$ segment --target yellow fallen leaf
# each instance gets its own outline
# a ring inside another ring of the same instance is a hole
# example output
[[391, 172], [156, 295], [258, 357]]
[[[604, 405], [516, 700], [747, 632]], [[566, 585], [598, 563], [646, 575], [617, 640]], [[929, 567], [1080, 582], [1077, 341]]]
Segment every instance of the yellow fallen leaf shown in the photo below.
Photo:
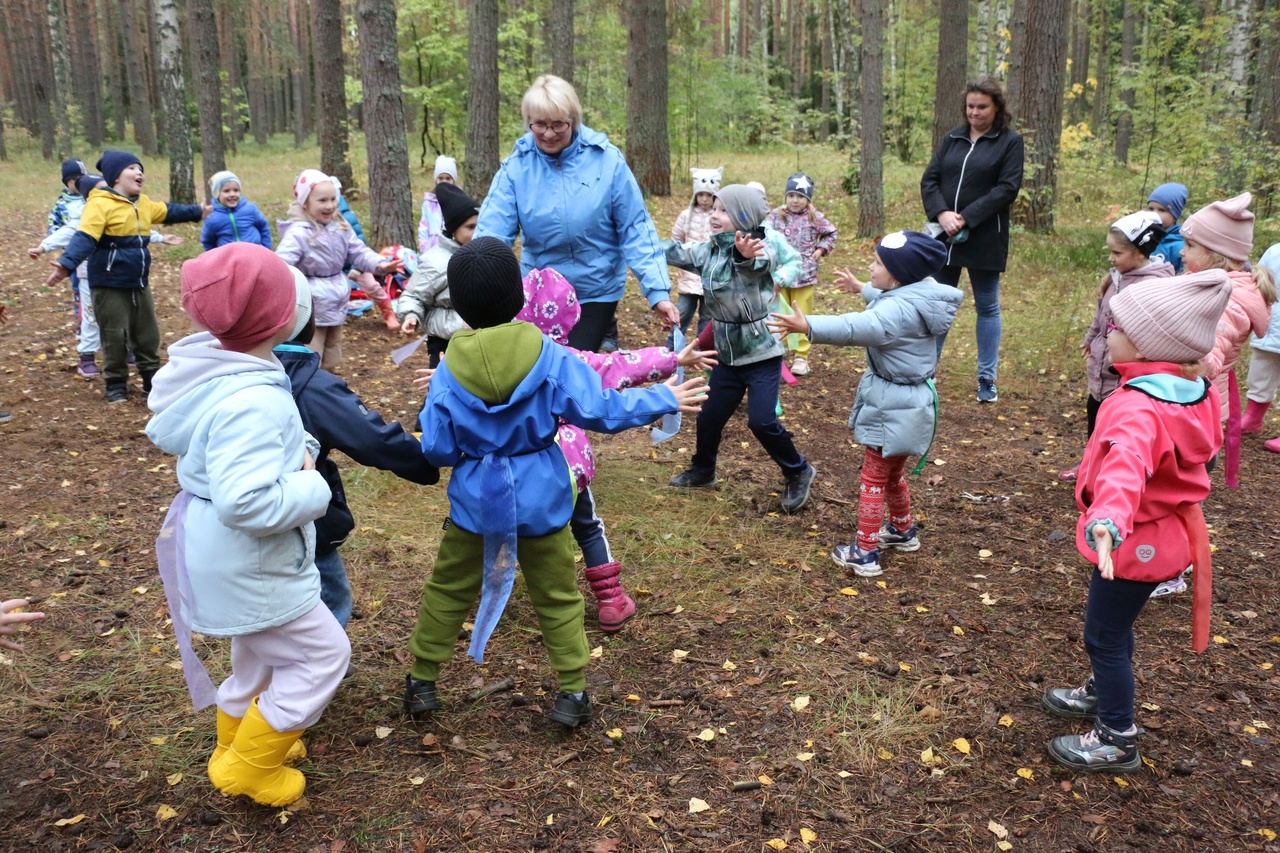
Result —
[[421, 785], [425, 783], [425, 777], [421, 776], [415, 776], [407, 778], [411, 785], [417, 786]]
[[996, 843], [996, 848], [1004, 853], [1013, 849], [1013, 844], [1006, 840], [1001, 840]]
[[643, 701], [641, 697], [635, 694], [630, 694], [626, 697], [626, 701], [633, 702], [638, 702]]
[[876, 584], [879, 588], [887, 590], [887, 582], [882, 580], [883, 581], [877, 581]]
[[955, 739], [952, 743], [953, 747], [958, 751], [966, 755], [970, 754], [971, 750], [970, 744], [964, 737]]
[[1250, 734], [1258, 734], [1258, 729], [1251, 725], [1246, 725], [1242, 727], [1244, 732]]
[[614, 728], [606, 731], [606, 736], [612, 740], [621, 740], [623, 736], [623, 731], [619, 728]]
[[548, 815], [545, 820], [545, 824], [549, 826], [554, 825], [555, 817], [554, 813]]
[[779, 838], [775, 838], [766, 842], [766, 845], [771, 848], [777, 850], [785, 850], [788, 846], [787, 842]]
[[706, 801], [696, 797], [694, 798], [690, 798], [688, 805], [688, 812], [691, 814], [695, 814], [707, 811], [710, 807]]
[[1261, 828], [1256, 832], [1267, 841], [1270, 842], [1277, 840], [1277, 833], [1268, 828]]
[[773, 780], [768, 776], [764, 774], [760, 774], [757, 778], [761, 785], [768, 786], [773, 784]]
[[802, 841], [810, 845], [818, 839], [817, 833], [810, 829], [803, 826], [800, 830], [800, 836]]
[[157, 736], [149, 739], [149, 743], [153, 745], [162, 745], [166, 744], [168, 740], [168, 736]]
[[1273, 669], [1274, 664], [1270, 662], [1265, 662], [1258, 665], [1260, 669], [1265, 671]]
[[1226, 644], [1230, 641], [1224, 637], [1219, 635], [1215, 635], [1212, 640], [1217, 644]]
[[599, 659], [603, 657], [604, 651], [602, 646], [598, 646], [591, 649], [590, 654], [590, 658], [595, 659]]
[[64, 826], [77, 824], [85, 819], [86, 815], [82, 813], [74, 817], [70, 818], [61, 819], [55, 822], [53, 826]]
[[1265, 721], [1256, 720], [1252, 721], [1253, 725], [1260, 729], [1270, 729], [1270, 726]]
[[1242, 759], [1240, 763], [1243, 766], [1251, 768], [1254, 766], [1252, 761], [1249, 759]]
[[1010, 715], [1006, 714], [1001, 716], [997, 725], [1008, 728], [1013, 726], [1014, 722], [1013, 718]]
[[796, 755], [797, 760], [804, 762], [811, 761], [814, 757], [814, 753], [808, 752], [804, 752]]
[[671, 611], [673, 615], [674, 614], [679, 614], [685, 611], [682, 605], [678, 605]]
[[375, 736], [379, 739], [385, 739], [391, 735], [394, 730], [390, 727], [382, 726], [375, 729]]
[[841, 770], [836, 774], [843, 779], [850, 778], [853, 774], [845, 770]]
[[156, 811], [156, 818], [161, 821], [169, 820], [177, 817], [177, 811], [168, 805], [161, 804]]
[[173, 786], [179, 784], [183, 778], [183, 773], [175, 773], [166, 777], [166, 781], [168, 785]]
[[915, 609], [917, 613], [925, 613], [929, 612], [928, 608], [922, 605], [917, 605]]
[[987, 829], [999, 839], [1005, 839], [1008, 835], [1008, 830], [1001, 824], [993, 820], [989, 820]]
[[598, 828], [602, 828], [608, 825], [612, 820], [612, 816], [606, 816], [598, 822]]
[[1129, 787], [1130, 783], [1122, 777], [1117, 776], [1113, 777], [1113, 781], [1120, 787]]
[[926, 765], [929, 765], [934, 763], [936, 759], [932, 747], [928, 747], [920, 753], [920, 758], [921, 762]]
[[989, 593], [984, 592], [981, 597], [981, 604], [988, 606], [992, 606], [997, 603], [998, 599], [991, 597]]
[[727, 660], [721, 665], [722, 669], [726, 671], [733, 671], [737, 669], [737, 665]]
[[963, 628], [957, 625], [958, 626], [953, 626], [953, 634], [958, 636], [962, 636], [966, 633]]
[[895, 756], [892, 752], [881, 746], [877, 751], [877, 757], [884, 761], [892, 760]]
[[899, 667], [900, 671], [905, 672], [910, 672], [912, 667], [908, 664], [899, 662]]
[[980, 559], [984, 559], [989, 558], [993, 556], [993, 552], [988, 549], [979, 549], [978, 555]]
[[1019, 768], [1016, 772], [1018, 776], [1026, 780], [1030, 781], [1034, 780], [1034, 772], [1029, 768]]
[[687, 650], [675, 649], [672, 653], [672, 658], [673, 662], [681, 662], [689, 653]]
[[1145, 710], [1154, 712], [1160, 710], [1160, 706], [1157, 704], [1149, 702], [1141, 702], [1141, 707]]
[[840, 590], [840, 594], [848, 596], [855, 596], [859, 594], [858, 590], [851, 587], [847, 587]]
[[795, 698], [791, 704], [791, 709], [797, 712], [801, 711], [808, 707], [810, 703], [810, 696], [806, 695], [800, 695]]
[[706, 742], [713, 741], [716, 737], [716, 732], [709, 728], [708, 728], [701, 731], [696, 737], [700, 740]]

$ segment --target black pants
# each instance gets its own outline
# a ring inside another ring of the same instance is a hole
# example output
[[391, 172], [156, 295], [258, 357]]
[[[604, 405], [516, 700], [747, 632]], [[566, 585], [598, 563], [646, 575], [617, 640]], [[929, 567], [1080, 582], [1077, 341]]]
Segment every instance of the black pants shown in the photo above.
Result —
[[568, 346], [575, 349], [592, 352], [598, 351], [614, 318], [618, 302], [589, 302], [580, 304], [581, 317], [568, 336]]
[[706, 473], [714, 472], [724, 427], [746, 394], [747, 402], [748, 427], [785, 476], [794, 476], [804, 471], [808, 463], [794, 446], [791, 435], [777, 419], [776, 410], [781, 374], [781, 356], [738, 367], [719, 363], [712, 370], [707, 398], [697, 419], [695, 454], [691, 460], [693, 468]]
[[438, 367], [442, 357], [446, 351], [448, 343], [448, 339], [431, 336], [428, 336], [426, 341], [429, 358], [429, 366], [432, 370]]
[[1097, 417], [1102, 402], [1091, 395], [1087, 397], [1087, 438], [1091, 437], [1095, 430]]
[[1098, 697], [1097, 720], [1112, 729], [1125, 732], [1134, 722], [1134, 679], [1132, 667], [1134, 648], [1133, 625], [1157, 583], [1118, 579], [1106, 581], [1095, 568], [1091, 580], [1085, 616], [1084, 643], [1090, 660]]

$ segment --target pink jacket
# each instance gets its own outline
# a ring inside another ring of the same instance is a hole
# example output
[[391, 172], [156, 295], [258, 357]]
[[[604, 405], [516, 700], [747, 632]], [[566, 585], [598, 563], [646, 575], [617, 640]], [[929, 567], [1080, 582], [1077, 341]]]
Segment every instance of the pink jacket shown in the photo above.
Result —
[[[572, 285], [554, 269], [533, 269], [523, 279], [525, 306], [515, 319], [531, 323], [562, 347], [566, 345], [568, 335], [580, 317], [581, 310]], [[650, 347], [632, 351], [620, 350], [606, 354], [581, 351], [565, 347], [599, 374], [605, 389], [621, 390], [640, 384], [664, 380], [676, 371], [677, 355], [664, 347]], [[561, 422], [557, 438], [580, 492], [586, 490], [594, 477], [595, 469], [592, 447], [585, 431], [576, 426]]]
[[1228, 271], [1232, 286], [1232, 290], [1228, 304], [1219, 322], [1214, 349], [1205, 357], [1206, 375], [1213, 383], [1221, 399], [1221, 421], [1228, 419], [1228, 374], [1232, 371], [1251, 332], [1263, 338], [1269, 326], [1270, 310], [1248, 271]]
[[[691, 202], [690, 206], [681, 211], [671, 231], [671, 239], [679, 243], [697, 243], [710, 241], [710, 210], [703, 210]], [[702, 295], [703, 289], [700, 274], [680, 269], [677, 276], [677, 288], [679, 294]]]
[[1086, 349], [1086, 371], [1089, 395], [1100, 402], [1105, 399], [1119, 387], [1119, 378], [1111, 370], [1111, 361], [1106, 341], [1106, 327], [1113, 319], [1110, 308], [1110, 302], [1114, 295], [1130, 285], [1147, 279], [1174, 275], [1174, 269], [1170, 264], [1161, 260], [1155, 260], [1142, 267], [1121, 274], [1113, 267], [1110, 271], [1111, 282], [1099, 300], [1095, 317], [1085, 336], [1083, 345]]

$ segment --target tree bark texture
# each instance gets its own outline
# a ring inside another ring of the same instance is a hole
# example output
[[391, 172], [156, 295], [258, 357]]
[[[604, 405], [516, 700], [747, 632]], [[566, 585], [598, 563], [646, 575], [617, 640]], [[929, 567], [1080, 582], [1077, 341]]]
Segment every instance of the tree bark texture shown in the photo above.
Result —
[[193, 152], [191, 142], [191, 130], [186, 101], [181, 38], [177, 0], [155, 0], [154, 6], [159, 66], [158, 70], [167, 150], [170, 165], [169, 184], [169, 199], [175, 203], [192, 204], [196, 201]]
[[311, 110], [313, 102], [310, 83], [310, 65], [311, 44], [309, 20], [305, 5], [306, 0], [289, 0], [289, 23], [293, 50], [291, 78], [292, 108], [295, 142], [295, 147], [303, 147], [310, 133], [312, 124]]
[[1097, 26], [1097, 85], [1092, 106], [1092, 131], [1095, 136], [1105, 138], [1109, 130], [1110, 90], [1110, 41], [1108, 33], [1110, 25], [1109, 4], [1101, 1], [1097, 6], [1098, 21]]
[[1118, 81], [1120, 109], [1116, 124], [1114, 143], [1114, 158], [1117, 163], [1123, 165], [1128, 163], [1133, 127], [1133, 112], [1136, 101], [1135, 91], [1137, 70], [1134, 64], [1137, 0], [1123, 0], [1121, 51], [1121, 64]]
[[98, 40], [95, 24], [97, 19], [96, 2], [87, 0], [69, 18], [69, 35], [72, 58], [72, 84], [80, 108], [83, 133], [91, 148], [100, 148], [105, 138], [105, 131], [102, 94], [102, 72], [99, 59]]
[[627, 59], [627, 130], [626, 154], [628, 163], [644, 193], [660, 196], [670, 196], [670, 155], [667, 117], [668, 109], [668, 82], [666, 0], [632, 0], [627, 9], [628, 42]]
[[1056, 189], [1056, 162], [1061, 135], [1070, 0], [1016, 0], [1014, 17], [1016, 22], [1025, 15], [1025, 24], [1014, 30], [1013, 58], [1010, 73], [1010, 100], [1013, 113], [1024, 139], [1026, 151], [1026, 175], [1023, 186], [1025, 200], [1015, 205], [1015, 219], [1032, 231], [1047, 232], [1053, 230]]
[[472, 197], [481, 200], [499, 166], [499, 64], [498, 47], [499, 7], [498, 0], [472, 0], [468, 8], [468, 110], [469, 116], [465, 165], [465, 185]]
[[[318, 133], [321, 151], [321, 171], [338, 178], [346, 188], [354, 186], [353, 173], [349, 158], [349, 141], [342, 38], [342, 0], [312, 0], [315, 73], [319, 104], [318, 119]], [[496, 98], [496, 72], [495, 68], [495, 102]]]
[[548, 20], [545, 29], [545, 39], [547, 51], [550, 57], [552, 73], [571, 83], [573, 82], [575, 37], [574, 28], [574, 0], [551, 0]]
[[103, 61], [111, 105], [113, 140], [124, 141], [126, 134], [127, 111], [125, 92], [127, 74], [121, 53], [121, 43], [117, 25], [118, 5], [110, 2], [103, 2], [100, 7], [102, 11], [101, 28], [103, 36]]
[[61, 160], [70, 156], [72, 148], [70, 109], [72, 101], [70, 61], [65, 13], [61, 0], [46, 0], [47, 23], [53, 70], [53, 101], [56, 126], [56, 156]]
[[52, 61], [49, 51], [47, 31], [41, 10], [37, 11], [34, 4], [24, 4], [26, 41], [35, 57], [32, 67], [36, 110], [43, 157], [51, 160], [56, 154], [56, 123], [53, 106], [55, 95], [52, 83]]
[[377, 247], [391, 244], [416, 245], [416, 220], [411, 189], [398, 54], [395, 0], [358, 0], [357, 13], [365, 116], [371, 214], [370, 245]]
[[884, 231], [883, 161], [884, 141], [884, 101], [883, 82], [884, 10], [883, 0], [860, 0], [862, 38], [861, 55], [861, 115], [858, 193], [859, 205], [857, 236], [865, 238], [876, 236]]
[[967, 78], [968, 40], [968, 0], [939, 0], [939, 41], [931, 150], [936, 150], [948, 130], [956, 124], [958, 112]]
[[130, 111], [134, 124], [134, 139], [145, 155], [154, 155], [159, 153], [153, 123], [154, 119], [148, 79], [143, 66], [142, 45], [139, 37], [138, 16], [133, 0], [120, 0], [118, 7], [120, 14], [119, 22], [124, 52], [124, 59], [127, 72], [127, 96], [130, 102]]
[[203, 187], [200, 192], [201, 197], [207, 196], [212, 175], [226, 168], [218, 43], [218, 32], [213, 0], [188, 0], [189, 40], [193, 51], [192, 63], [197, 95], [201, 146]]

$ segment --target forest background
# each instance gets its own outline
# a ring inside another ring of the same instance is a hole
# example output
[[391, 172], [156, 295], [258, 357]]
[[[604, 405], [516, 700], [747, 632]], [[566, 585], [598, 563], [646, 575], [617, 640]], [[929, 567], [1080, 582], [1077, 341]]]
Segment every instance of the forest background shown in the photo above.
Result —
[[[551, 70], [576, 83], [588, 123], [623, 148], [646, 193], [682, 195], [687, 166], [719, 164], [733, 150], [821, 143], [848, 153], [844, 189], [858, 198], [858, 235], [871, 236], [884, 230], [883, 167], [886, 156], [906, 164], [925, 162], [941, 133], [960, 123], [963, 82], [988, 72], [1006, 81], [1019, 130], [1029, 139], [1028, 170], [1017, 218], [1031, 230], [1052, 230], [1059, 167], [1104, 172], [1119, 165], [1141, 174], [1143, 189], [1172, 178], [1191, 185], [1193, 200], [1253, 190], [1261, 217], [1270, 217], [1280, 168], [1280, 0], [777, 0], [648, 0], [577, 3], [572, 0], [292, 0], [265, 4], [234, 0], [2, 0], [5, 48], [0, 54], [0, 157], [35, 146], [49, 160], [80, 153], [90, 164], [102, 145], [128, 146], [170, 159], [169, 197], [191, 201], [204, 181], [245, 146], [320, 144], [322, 169], [370, 192], [372, 243], [412, 243], [417, 216], [411, 175], [427, 171], [438, 152], [456, 156], [464, 165], [463, 185], [480, 196], [511, 142], [523, 132], [519, 99], [534, 77]], [[369, 174], [353, 174], [349, 149], [350, 128], [364, 131]]]

